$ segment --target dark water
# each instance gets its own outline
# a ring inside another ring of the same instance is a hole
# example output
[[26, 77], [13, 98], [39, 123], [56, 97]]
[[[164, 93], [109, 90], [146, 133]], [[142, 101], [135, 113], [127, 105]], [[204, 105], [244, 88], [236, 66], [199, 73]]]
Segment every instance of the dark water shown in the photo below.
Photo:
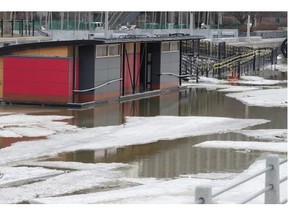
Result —
[[[254, 151], [246, 152], [229, 149], [199, 148], [192, 146], [206, 140], [219, 140], [254, 141], [254, 138], [235, 133], [226, 133], [185, 138], [169, 141], [160, 141], [143, 145], [127, 146], [129, 147], [107, 149], [92, 151], [81, 151], [62, 153], [55, 157], [47, 160], [60, 161], [73, 161], [89, 163], [110, 163], [115, 162], [128, 163], [136, 166], [129, 171], [128, 175], [135, 177], [155, 177], [159, 178], [170, 177], [176, 177], [180, 175], [187, 174], [218, 172], [240, 172], [245, 169], [256, 160], [268, 152]], [[70, 124], [74, 124], [80, 127], [95, 127], [122, 124], [125, 120], [125, 116], [152, 116], [163, 115], [186, 116], [207, 116], [239, 118], [250, 119], [269, 119], [271, 122], [249, 128], [258, 129], [287, 129], [287, 108], [279, 108], [249, 107], [234, 99], [225, 96], [225, 93], [212, 90], [190, 88], [183, 91], [170, 93], [154, 97], [129, 102], [108, 104], [85, 110], [75, 110], [60, 108], [27, 107], [15, 106], [10, 107], [9, 111], [20, 111], [25, 113], [41, 115], [51, 114], [58, 115], [71, 115], [75, 118], [69, 121]], [[0, 141], [0, 148], [8, 146], [18, 139], [1, 138]], [[0, 111], [7, 111], [7, 106], [3, 106]]]

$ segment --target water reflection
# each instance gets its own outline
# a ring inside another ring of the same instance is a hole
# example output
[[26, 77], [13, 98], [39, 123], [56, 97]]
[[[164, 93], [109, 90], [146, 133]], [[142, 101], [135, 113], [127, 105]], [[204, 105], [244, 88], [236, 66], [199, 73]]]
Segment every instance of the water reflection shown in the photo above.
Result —
[[120, 148], [115, 148], [90, 151], [86, 150], [59, 154], [57, 157], [49, 159], [55, 161], [69, 161], [91, 163], [110, 163], [114, 162], [129, 163], [137, 166], [129, 171], [129, 177], [154, 177], [158, 178], [175, 177], [180, 175], [189, 174], [217, 172], [239, 172], [245, 169], [260, 156], [264, 152], [258, 151], [254, 151], [248, 152], [229, 149], [224, 149], [204, 148], [194, 147], [195, 144], [208, 140], [233, 140], [254, 141], [254, 139], [240, 134], [230, 133], [225, 134], [218, 134], [185, 138], [168, 141], [160, 141], [143, 145], [137, 145]]
[[[129, 146], [124, 148], [120, 148], [106, 149], [94, 151], [79, 151], [59, 154], [58, 156], [49, 160], [72, 161], [91, 163], [104, 163], [117, 162], [133, 164], [135, 168], [130, 170], [129, 175], [136, 177], [153, 177], [162, 178], [202, 172], [239, 172], [245, 169], [259, 157], [264, 153], [260, 151], [243, 152], [229, 149], [220, 149], [198, 148], [193, 145], [208, 140], [229, 140], [246, 141], [255, 139], [236, 133], [228, 133], [226, 134], [218, 134], [186, 138], [169, 141], [163, 141], [142, 145]], [[287, 129], [287, 108], [281, 108], [249, 107], [232, 98], [226, 97], [224, 92], [219, 92], [212, 90], [189, 88], [189, 89], [135, 101], [131, 101], [120, 103], [106, 104], [89, 109], [77, 110], [57, 108], [43, 111], [42, 114], [71, 115], [75, 117], [68, 123], [83, 127], [93, 127], [124, 124], [126, 116], [152, 116], [163, 115], [186, 116], [212, 116], [219, 117], [269, 119], [271, 122], [251, 128], [272, 129]], [[0, 148], [6, 145], [6, 137], [0, 140]], [[37, 109], [36, 111], [41, 111], [41, 107]]]

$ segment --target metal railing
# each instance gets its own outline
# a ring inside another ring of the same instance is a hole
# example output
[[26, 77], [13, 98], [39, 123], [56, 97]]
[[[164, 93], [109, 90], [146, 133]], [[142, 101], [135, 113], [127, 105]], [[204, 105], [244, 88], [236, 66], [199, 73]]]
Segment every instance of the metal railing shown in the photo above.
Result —
[[[203, 74], [204, 71], [207, 77], [210, 72], [212, 77], [225, 78], [230, 73], [232, 69], [237, 73], [238, 77], [244, 74], [252, 72], [254, 73], [269, 66], [277, 63], [277, 53], [275, 49], [269, 48], [258, 48], [254, 49], [250, 47], [240, 47], [229, 45], [224, 42], [219, 43], [215, 43], [204, 41], [196, 41], [188, 41], [184, 42], [182, 48], [182, 52], [183, 52], [181, 61], [182, 63], [181, 74], [193, 74], [197, 76], [196, 73], [204, 75]], [[207, 59], [206, 61], [199, 62], [194, 60], [198, 58]], [[191, 62], [188, 64], [189, 60]]]
[[92, 91], [100, 88], [115, 82], [121, 81], [124, 79], [120, 78], [118, 79], [116, 79], [108, 81], [95, 87], [87, 89], [79, 90], [73, 90], [73, 92], [78, 93], [82, 93]]
[[268, 155], [266, 159], [266, 166], [263, 170], [259, 171], [253, 175], [221, 190], [213, 194], [211, 187], [207, 186], [197, 186], [195, 192], [195, 204], [214, 204], [212, 199], [219, 195], [232, 189], [256, 177], [265, 173], [265, 187], [259, 191], [258, 191], [246, 198], [242, 200], [239, 204], [244, 204], [254, 199], [260, 195], [265, 193], [265, 199], [264, 204], [282, 204], [287, 203], [287, 198], [281, 201], [280, 200], [280, 184], [287, 180], [287, 176], [280, 179], [279, 176], [279, 169], [281, 164], [287, 163], [287, 159], [279, 162], [279, 157], [275, 155]]
[[22, 20], [24, 19], [18, 20], [13, 20], [15, 19], [9, 20], [5, 20], [1, 19], [0, 22], [0, 37], [5, 37], [26, 36], [34, 36], [34, 27], [35, 25], [34, 20]]

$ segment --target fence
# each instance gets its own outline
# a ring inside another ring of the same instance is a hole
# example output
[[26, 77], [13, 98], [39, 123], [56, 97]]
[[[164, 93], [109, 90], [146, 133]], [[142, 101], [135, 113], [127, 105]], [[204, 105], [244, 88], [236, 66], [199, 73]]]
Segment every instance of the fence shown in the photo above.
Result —
[[265, 173], [265, 187], [261, 190], [256, 192], [250, 196], [242, 200], [239, 204], [244, 204], [254, 199], [265, 192], [265, 204], [283, 204], [287, 203], [287, 198], [280, 201], [280, 184], [287, 180], [287, 175], [280, 180], [279, 173], [279, 169], [281, 164], [287, 163], [287, 159], [279, 162], [279, 157], [275, 155], [268, 155], [266, 159], [266, 167], [262, 170], [247, 178], [217, 192], [218, 193], [212, 194], [211, 187], [204, 186], [200, 186], [196, 187], [195, 194], [195, 204], [212, 204], [213, 200], [212, 199], [219, 195], [232, 189], [260, 175]]
[[194, 40], [192, 41], [184, 41], [182, 47], [182, 54], [181, 75], [189, 74], [191, 77], [196, 76], [198, 81], [198, 75], [204, 75], [208, 76], [210, 71], [211, 77], [223, 78], [227, 77], [232, 70], [236, 72], [238, 78], [243, 74], [250, 72], [255, 72], [277, 63], [277, 53], [276, 49], [270, 48], [260, 48], [254, 49], [250, 47], [240, 47], [228, 45], [224, 42], [218, 43], [218, 44], [207, 41]]
[[29, 35], [30, 36], [34, 36], [34, 20], [13, 20], [15, 19], [9, 20], [5, 20], [1, 19], [0, 22], [0, 37], [4, 37], [8, 36], [9, 37]]

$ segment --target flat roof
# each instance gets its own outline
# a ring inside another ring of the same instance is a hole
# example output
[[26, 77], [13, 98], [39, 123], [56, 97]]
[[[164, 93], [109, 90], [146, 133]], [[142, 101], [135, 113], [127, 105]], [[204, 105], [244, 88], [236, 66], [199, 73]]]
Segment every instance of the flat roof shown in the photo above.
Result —
[[86, 45], [109, 44], [116, 44], [141, 42], [146, 43], [154, 42], [171, 41], [179, 41], [188, 40], [201, 39], [205, 39], [205, 37], [203, 36], [192, 35], [194, 36], [186, 35], [177, 34], [177, 33], [170, 36], [163, 35], [163, 36], [160, 35], [156, 37], [150, 37], [138, 35], [127, 35], [122, 37], [116, 38], [111, 38], [107, 39], [103, 38], [88, 39], [78, 40], [67, 40], [51, 41], [35, 42], [19, 44], [11, 45], [3, 47], [0, 48], [0, 55], [5, 55], [10, 53], [14, 51], [18, 51], [22, 50], [42, 48], [61, 46], [70, 45]]

